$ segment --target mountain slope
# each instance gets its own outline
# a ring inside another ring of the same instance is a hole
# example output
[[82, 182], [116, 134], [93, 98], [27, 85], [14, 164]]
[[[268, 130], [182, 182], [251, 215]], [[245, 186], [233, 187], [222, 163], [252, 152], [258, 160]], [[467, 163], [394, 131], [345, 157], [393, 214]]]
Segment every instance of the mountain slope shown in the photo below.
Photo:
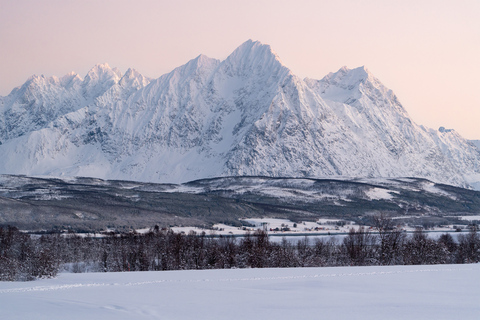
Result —
[[132, 69], [123, 74], [105, 64], [95, 66], [83, 80], [73, 73], [60, 79], [35, 77], [0, 101], [0, 113], [4, 116], [0, 126], [0, 173], [63, 176], [92, 176], [104, 178], [176, 183], [217, 176], [238, 176], [249, 175], [305, 177], [344, 176], [377, 177], [416, 176], [454, 185], [480, 187], [480, 151], [452, 130], [436, 131], [414, 124], [392, 91], [386, 88], [363, 67], [351, 70], [344, 68], [320, 80], [300, 79], [287, 68], [269, 46], [248, 40], [223, 61], [201, 55], [155, 80], [148, 79]]
[[480, 151], [480, 140], [469, 140], [469, 142], [476, 146]]
[[[412, 121], [394, 93], [383, 85], [367, 70], [363, 67], [351, 70], [344, 67], [337, 72], [329, 74], [321, 80], [306, 79], [306, 83], [324, 99], [353, 134], [358, 143], [364, 144], [362, 150], [369, 150], [368, 163], [373, 166], [367, 169], [368, 164], [362, 168], [373, 172], [373, 176], [417, 176], [458, 185], [465, 181], [469, 184], [479, 180], [478, 176], [480, 159], [479, 154], [465, 139], [452, 130], [432, 130], [416, 124]], [[368, 176], [370, 172], [358, 172], [355, 176]]]

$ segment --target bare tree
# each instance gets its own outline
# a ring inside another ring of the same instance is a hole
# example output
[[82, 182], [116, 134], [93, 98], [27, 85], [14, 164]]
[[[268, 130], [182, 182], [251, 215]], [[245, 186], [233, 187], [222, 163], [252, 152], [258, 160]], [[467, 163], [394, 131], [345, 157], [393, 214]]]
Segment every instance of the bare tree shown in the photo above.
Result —
[[343, 242], [343, 246], [346, 252], [346, 255], [349, 260], [351, 265], [368, 265], [375, 264], [376, 257], [375, 254], [375, 244], [376, 240], [374, 236], [367, 230], [362, 227], [360, 227], [357, 231], [352, 228], [349, 233], [347, 237], [344, 238]]
[[406, 234], [394, 226], [393, 220], [383, 213], [381, 213], [372, 217], [374, 227], [379, 235], [379, 259], [381, 264], [384, 265], [401, 264], [402, 252], [402, 248], [406, 238]]

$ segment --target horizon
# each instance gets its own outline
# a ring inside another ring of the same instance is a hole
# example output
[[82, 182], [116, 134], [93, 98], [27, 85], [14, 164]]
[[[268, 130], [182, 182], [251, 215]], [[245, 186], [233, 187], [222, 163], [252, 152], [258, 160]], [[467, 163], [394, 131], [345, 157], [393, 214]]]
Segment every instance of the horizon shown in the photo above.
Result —
[[453, 129], [468, 139], [480, 139], [480, 128], [477, 124], [480, 114], [480, 98], [476, 93], [476, 76], [480, 71], [480, 44], [474, 40], [480, 35], [480, 20], [475, 16], [480, 10], [480, 3], [468, 0], [449, 3], [440, 3], [429, 0], [419, 2], [385, 3], [379, 0], [356, 2], [345, 0], [332, 3], [325, 1], [314, 3], [302, 0], [296, 4], [267, 0], [232, 4], [209, 0], [199, 3], [189, 0], [172, 3], [164, 1], [142, 0], [134, 3], [124, 0], [69, 2], [58, 0], [29, 1], [21, 0], [14, 2], [1, 0], [0, 23], [1, 58], [0, 96], [6, 96], [34, 74], [60, 77], [72, 71], [83, 77], [95, 64], [106, 63], [123, 71], [131, 67], [147, 77], [155, 79], [201, 54], [223, 61], [236, 47], [250, 38], [269, 45], [292, 72], [301, 78], [321, 79], [330, 72], [336, 72], [343, 66], [353, 69], [363, 65], [387, 87], [395, 93], [415, 123], [437, 130], [440, 126]]

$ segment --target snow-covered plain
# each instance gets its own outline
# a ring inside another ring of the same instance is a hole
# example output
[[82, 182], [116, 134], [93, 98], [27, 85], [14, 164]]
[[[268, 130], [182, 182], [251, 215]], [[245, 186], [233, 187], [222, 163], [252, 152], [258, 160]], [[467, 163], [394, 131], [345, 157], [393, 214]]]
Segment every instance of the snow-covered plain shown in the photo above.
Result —
[[465, 265], [442, 265], [420, 266], [310, 268], [284, 269], [253, 269], [112, 273], [61, 274], [55, 279], [21, 283], [17, 282], [0, 282], [0, 307], [2, 319], [187, 319], [439, 319], [480, 319], [480, 264]]
[[[335, 219], [319, 219], [315, 222], [307, 221], [303, 221], [296, 223], [288, 219], [266, 218], [247, 218], [242, 220], [254, 226], [252, 227], [237, 227], [220, 223], [213, 225], [213, 229], [205, 229], [197, 227], [171, 227], [174, 232], [187, 234], [193, 231], [198, 234], [204, 232], [208, 235], [219, 236], [221, 235], [226, 236], [233, 235], [240, 236], [260, 230], [266, 230], [269, 236], [274, 236], [271, 240], [275, 238], [280, 239], [280, 237], [286, 236], [292, 241], [302, 240], [306, 235], [311, 239], [334, 236], [345, 235], [352, 229], [357, 230], [362, 227], [371, 232], [376, 232], [376, 229], [371, 226], [365, 225], [358, 225], [351, 221], [346, 221], [342, 226], [336, 223], [343, 220]], [[467, 222], [472, 221], [480, 220], [480, 216], [476, 215], [472, 216], [458, 216], [458, 218], [465, 220], [465, 224], [434, 226], [428, 230], [424, 230], [428, 235], [436, 238], [445, 233], [460, 234], [457, 230], [458, 226], [466, 232], [468, 231]], [[418, 229], [414, 226], [405, 225], [400, 228], [405, 232], [412, 233]], [[410, 216], [392, 217], [397, 221], [403, 219], [414, 219], [420, 217]], [[141, 233], [146, 233], [152, 229], [147, 228], [145, 229], [137, 229], [136, 232]], [[288, 228], [288, 230], [281, 230], [284, 228]], [[337, 238], [343, 238], [343, 236]]]

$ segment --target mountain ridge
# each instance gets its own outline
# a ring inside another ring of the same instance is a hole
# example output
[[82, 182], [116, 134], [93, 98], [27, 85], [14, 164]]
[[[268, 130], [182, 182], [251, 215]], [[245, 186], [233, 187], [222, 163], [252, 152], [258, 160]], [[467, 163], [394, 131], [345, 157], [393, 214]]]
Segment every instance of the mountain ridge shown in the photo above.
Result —
[[414, 123], [393, 92], [384, 86], [364, 67], [349, 69], [344, 67], [320, 80], [301, 79], [285, 66], [270, 46], [249, 39], [222, 61], [201, 55], [157, 79], [150, 79], [130, 68], [124, 74], [104, 63], [94, 66], [83, 79], [74, 73], [58, 78], [37, 77], [1, 99], [0, 108], [0, 173], [60, 176], [91, 176], [107, 179], [123, 179], [153, 182], [182, 182], [219, 176], [326, 177], [350, 176], [369, 177], [415, 176], [458, 186], [480, 188], [480, 150], [456, 133], [429, 129]]

